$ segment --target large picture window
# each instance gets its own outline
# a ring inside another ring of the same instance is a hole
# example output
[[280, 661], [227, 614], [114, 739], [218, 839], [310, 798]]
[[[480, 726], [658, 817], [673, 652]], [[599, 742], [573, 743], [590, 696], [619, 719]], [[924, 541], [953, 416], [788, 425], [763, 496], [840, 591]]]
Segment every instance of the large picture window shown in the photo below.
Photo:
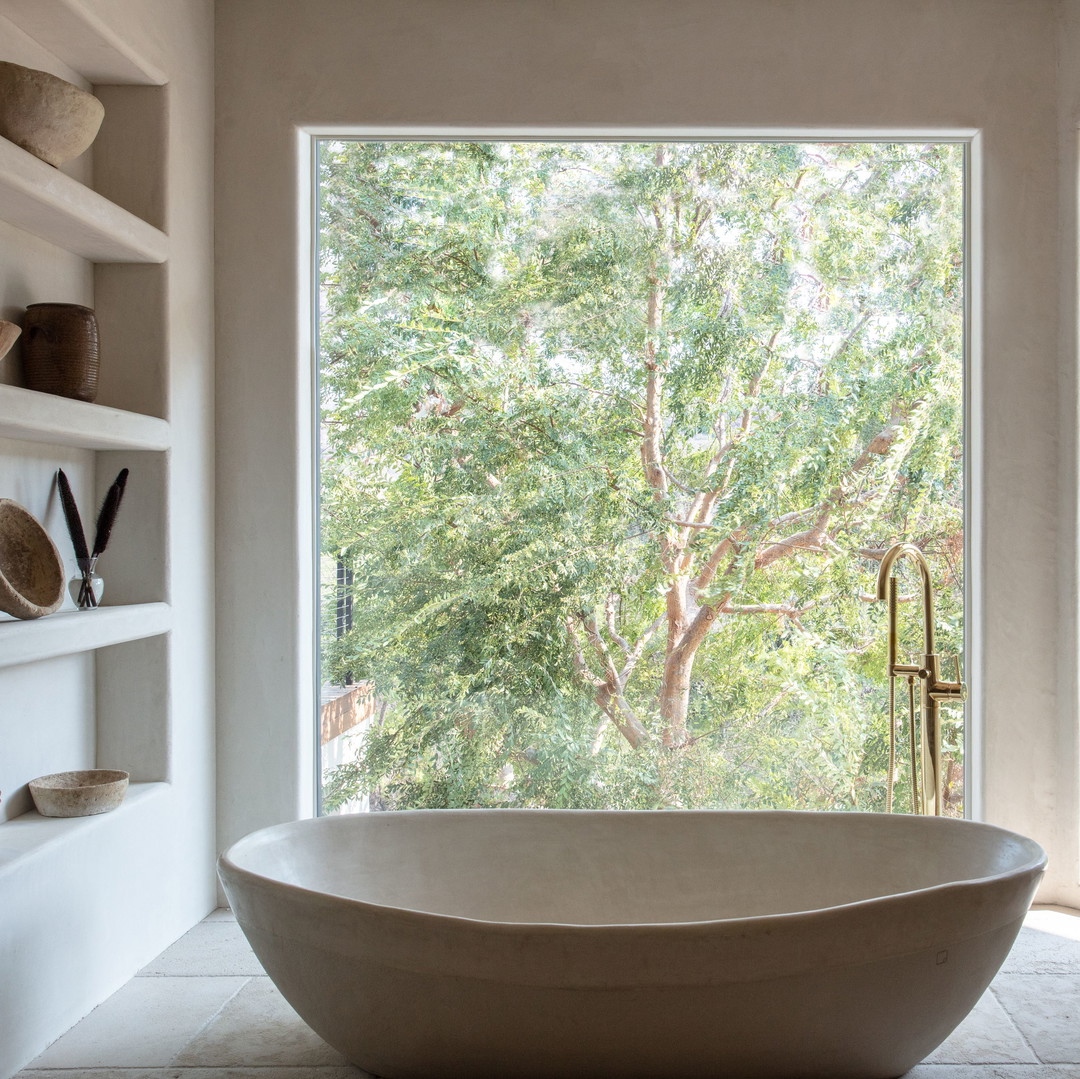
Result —
[[[939, 652], [963, 649], [964, 453], [964, 145], [950, 142], [398, 142], [328, 139], [318, 142], [320, 463], [324, 810], [468, 806], [884, 809], [889, 766], [884, 611], [873, 595], [878, 562], [894, 541], [915, 543], [932, 566]], [[964, 813], [963, 720], [954, 707], [944, 729], [943, 811]], [[903, 604], [905, 639], [916, 645], [918, 604]], [[896, 767], [897, 807], [908, 805], [909, 773]]]

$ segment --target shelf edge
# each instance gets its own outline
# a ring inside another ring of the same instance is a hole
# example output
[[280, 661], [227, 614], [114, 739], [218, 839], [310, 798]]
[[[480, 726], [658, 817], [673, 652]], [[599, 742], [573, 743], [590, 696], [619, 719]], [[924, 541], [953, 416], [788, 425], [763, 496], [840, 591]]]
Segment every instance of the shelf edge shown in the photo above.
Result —
[[0, 622], [0, 668], [17, 666], [84, 652], [163, 634], [171, 630], [171, 607], [168, 603], [157, 602], [110, 607], [104, 606], [92, 611], [68, 611], [33, 620]]
[[27, 861], [75, 840], [89, 829], [96, 829], [114, 824], [136, 812], [152, 798], [169, 788], [170, 784], [162, 781], [131, 782], [122, 804], [109, 813], [73, 818], [44, 818], [33, 810], [0, 823], [0, 878], [18, 871]]
[[0, 217], [12, 225], [93, 262], [164, 263], [168, 254], [168, 237], [155, 227], [7, 140], [0, 137]]
[[144, 56], [102, 17], [89, 9], [83, 0], [0, 0], [0, 12], [41, 45], [92, 83], [120, 85], [164, 85], [168, 80], [164, 72]]
[[94, 450], [124, 449], [162, 451], [170, 449], [171, 431], [168, 421], [107, 406], [84, 402], [14, 386], [0, 385], [0, 437]]

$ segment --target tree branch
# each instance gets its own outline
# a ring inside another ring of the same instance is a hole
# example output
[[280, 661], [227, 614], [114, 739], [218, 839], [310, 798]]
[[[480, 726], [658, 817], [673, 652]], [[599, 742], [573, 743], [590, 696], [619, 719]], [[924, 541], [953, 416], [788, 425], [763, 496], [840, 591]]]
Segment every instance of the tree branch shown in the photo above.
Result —
[[727, 614], [772, 614], [795, 620], [816, 606], [819, 601], [816, 599], [802, 606], [796, 606], [792, 603], [760, 604], [733, 604], [726, 601], [720, 608], [721, 612]]
[[609, 649], [600, 634], [595, 621], [582, 611], [579, 616], [587, 638], [597, 652], [604, 667], [607, 678], [599, 688], [595, 702], [609, 717], [623, 736], [635, 748], [649, 738], [649, 733], [623, 695], [624, 686], [614, 665]]
[[792, 534], [771, 544], [756, 555], [754, 563], [756, 569], [762, 569], [781, 558], [800, 550], [819, 552], [825, 550], [826, 540], [825, 527], [831, 513], [831, 508], [824, 511], [812, 527], [808, 529]]
[[573, 662], [575, 670], [583, 680], [596, 688], [602, 687], [606, 684], [604, 680], [595, 675], [589, 667], [584, 655], [583, 646], [573, 619], [568, 617], [565, 622], [573, 649]]
[[650, 642], [665, 622], [665, 615], [660, 615], [644, 631], [627, 656], [626, 661], [620, 673], [620, 683], [624, 686]]
[[610, 637], [618, 644], [625, 656], [629, 656], [631, 649], [627, 640], [618, 633], [616, 626], [616, 601], [618, 597], [616, 593], [609, 593], [605, 603], [605, 615], [606, 623]]
[[909, 413], [897, 403], [893, 403], [888, 423], [866, 446], [854, 461], [839, 483], [818, 506], [776, 519], [776, 524], [810, 513], [818, 512], [818, 519], [810, 528], [797, 532], [771, 544], [755, 556], [755, 568], [762, 568], [799, 550], [806, 550], [820, 553], [829, 546], [831, 539], [825, 529], [833, 512], [842, 505], [859, 504], [847, 497], [846, 490], [859, 475], [867, 469], [875, 457], [887, 456]]
[[663, 517], [662, 519], [667, 522], [686, 529], [703, 530], [715, 529], [717, 526], [706, 523], [701, 523], [690, 520], [683, 520], [671, 517]]
[[714, 623], [720, 608], [730, 600], [730, 593], [726, 593], [717, 604], [708, 604], [702, 605], [672, 651], [669, 662], [676, 663], [681, 662], [684, 657], [694, 654], [700, 646]]
[[710, 554], [705, 565], [699, 573], [694, 582], [694, 589], [699, 592], [705, 589], [711, 584], [717, 573], [721, 562], [730, 555], [737, 555], [740, 541], [747, 539], [745, 531], [740, 531], [732, 533], [717, 545]]

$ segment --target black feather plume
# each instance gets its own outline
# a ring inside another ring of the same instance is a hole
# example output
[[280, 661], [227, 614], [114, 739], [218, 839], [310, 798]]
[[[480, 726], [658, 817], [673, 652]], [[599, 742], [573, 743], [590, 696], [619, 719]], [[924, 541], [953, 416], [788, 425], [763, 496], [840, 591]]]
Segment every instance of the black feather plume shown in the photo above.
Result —
[[68, 480], [62, 469], [58, 469], [57, 476], [57, 482], [62, 506], [70, 537], [73, 545], [75, 556], [80, 568], [84, 568], [89, 562], [89, 554], [86, 542], [85, 535], [78, 509], [74, 500]]
[[126, 485], [129, 470], [125, 467], [119, 474], [107, 492], [98, 517], [93, 550], [90, 558], [97, 558], [105, 549], [109, 541], [122, 499]]

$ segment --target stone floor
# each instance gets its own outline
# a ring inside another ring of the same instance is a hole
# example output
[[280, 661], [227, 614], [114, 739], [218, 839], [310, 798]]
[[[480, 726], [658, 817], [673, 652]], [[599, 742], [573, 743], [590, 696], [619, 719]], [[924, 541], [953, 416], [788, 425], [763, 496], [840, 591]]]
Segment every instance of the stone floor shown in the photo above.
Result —
[[[39, 1056], [16, 1079], [331, 1079], [364, 1079], [365, 1073], [347, 1063], [306, 1026], [281, 997], [253, 955], [229, 911], [219, 910], [200, 923]], [[1080, 914], [1056, 909], [1032, 911], [1016, 945], [993, 984], [965, 1022], [927, 1061], [908, 1073], [905, 1079], [1080, 1079]]]

